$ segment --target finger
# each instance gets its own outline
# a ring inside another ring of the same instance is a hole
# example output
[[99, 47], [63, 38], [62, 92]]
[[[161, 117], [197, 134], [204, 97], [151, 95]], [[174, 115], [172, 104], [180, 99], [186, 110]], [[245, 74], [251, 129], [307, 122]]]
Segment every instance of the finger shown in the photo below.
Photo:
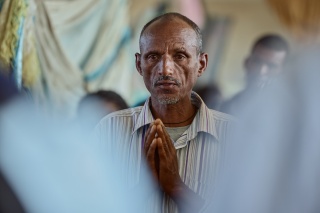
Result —
[[151, 130], [147, 132], [149, 132], [145, 137], [145, 143], [144, 145], [145, 155], [149, 149], [150, 146], [152, 142], [155, 137], [156, 130], [156, 126], [154, 125], [152, 125], [151, 128], [148, 129]]
[[155, 137], [156, 130], [156, 126], [153, 124], [152, 123], [148, 130], [146, 135], [145, 136], [145, 140], [144, 145], [145, 149], [149, 149], [149, 147], [152, 141]]
[[157, 139], [153, 139], [153, 140], [148, 150], [147, 155], [147, 161], [150, 163], [154, 163], [155, 149], [156, 151], [157, 145]]
[[[159, 157], [161, 159], [165, 159], [167, 155], [166, 156], [166, 151], [164, 145], [164, 144], [161, 138], [157, 138], [157, 145]], [[160, 161], [161, 163], [161, 160]]]
[[169, 153], [174, 153], [176, 152], [173, 142], [164, 125], [160, 126], [161, 130], [156, 129], [161, 133], [163, 139], [162, 140], [165, 146], [165, 148], [168, 152]]
[[[154, 121], [154, 125], [156, 126], [160, 125], [161, 121], [159, 118]], [[158, 133], [157, 131], [155, 137], [158, 137]]]
[[157, 139], [153, 139], [153, 140], [150, 146], [146, 155], [146, 158], [149, 166], [151, 170], [155, 177], [157, 177], [156, 163], [155, 160], [155, 154], [157, 147]]
[[160, 124], [157, 124], [157, 128], [158, 136], [164, 138], [162, 139], [167, 139], [169, 138], [170, 140], [170, 137], [165, 128], [166, 127]]
[[161, 119], [157, 118], [154, 122], [155, 125], [158, 125], [162, 123]]
[[171, 141], [171, 145], [172, 143], [172, 141], [170, 136], [166, 130], [166, 129], [162, 121], [159, 119], [160, 123], [159, 125], [161, 125], [163, 133], [164, 136], [166, 140]]
[[162, 121], [162, 120], [159, 119], [159, 123], [158, 124], [164, 127], [165, 127], [165, 126]]
[[169, 146], [170, 146], [174, 148], [173, 145], [172, 140], [164, 125], [160, 126], [162, 127], [162, 131], [165, 138], [169, 143], [170, 141]]
[[163, 131], [163, 129], [161, 125], [158, 125], [157, 127], [157, 131], [159, 134], [158, 133], [159, 137], [157, 137], [161, 139], [161, 140], [166, 153], [167, 154], [171, 153], [170, 152], [169, 147], [170, 142], [171, 144], [171, 139], [168, 140], [165, 135]]

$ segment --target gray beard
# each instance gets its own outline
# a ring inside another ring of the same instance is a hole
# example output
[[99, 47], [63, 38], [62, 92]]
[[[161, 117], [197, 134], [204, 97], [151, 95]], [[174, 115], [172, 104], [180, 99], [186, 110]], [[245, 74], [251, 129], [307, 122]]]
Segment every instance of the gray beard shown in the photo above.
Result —
[[157, 99], [159, 103], [163, 105], [167, 105], [176, 104], [180, 99], [177, 97], [160, 97]]

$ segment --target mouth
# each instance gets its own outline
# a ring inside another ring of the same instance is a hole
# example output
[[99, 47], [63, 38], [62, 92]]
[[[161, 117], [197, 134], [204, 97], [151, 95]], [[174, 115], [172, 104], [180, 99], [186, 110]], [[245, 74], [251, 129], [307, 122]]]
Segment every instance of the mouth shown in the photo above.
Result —
[[163, 81], [158, 81], [155, 85], [156, 87], [165, 88], [172, 88], [176, 86], [178, 86], [178, 84], [176, 82], [172, 81], [165, 80]]

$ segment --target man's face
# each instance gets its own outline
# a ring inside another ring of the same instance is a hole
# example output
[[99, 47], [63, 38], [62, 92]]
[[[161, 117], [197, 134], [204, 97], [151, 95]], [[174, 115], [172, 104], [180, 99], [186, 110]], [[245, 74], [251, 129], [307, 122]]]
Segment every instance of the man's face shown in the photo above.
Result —
[[193, 29], [181, 20], [165, 21], [160, 21], [155, 22], [148, 27], [145, 32], [140, 41], [140, 54], [136, 53], [136, 66], [138, 71], [143, 77], [146, 86], [150, 93], [153, 101], [157, 101], [161, 104], [174, 104], [184, 99], [189, 98], [192, 89], [197, 79], [205, 70], [207, 63], [207, 54], [198, 54], [196, 34]]
[[286, 52], [280, 50], [278, 51], [259, 45], [254, 48], [254, 49], [249, 57], [245, 60], [245, 66], [247, 78], [247, 84], [251, 86], [263, 87], [275, 76], [281, 72], [284, 61], [286, 57]]

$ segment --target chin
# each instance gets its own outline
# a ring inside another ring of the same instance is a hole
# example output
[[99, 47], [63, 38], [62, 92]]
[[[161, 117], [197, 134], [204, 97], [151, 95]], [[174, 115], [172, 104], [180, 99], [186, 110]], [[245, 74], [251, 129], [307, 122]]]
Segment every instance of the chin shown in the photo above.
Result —
[[158, 97], [157, 99], [159, 103], [165, 105], [169, 105], [178, 103], [180, 99], [178, 97], [162, 96], [163, 97]]

